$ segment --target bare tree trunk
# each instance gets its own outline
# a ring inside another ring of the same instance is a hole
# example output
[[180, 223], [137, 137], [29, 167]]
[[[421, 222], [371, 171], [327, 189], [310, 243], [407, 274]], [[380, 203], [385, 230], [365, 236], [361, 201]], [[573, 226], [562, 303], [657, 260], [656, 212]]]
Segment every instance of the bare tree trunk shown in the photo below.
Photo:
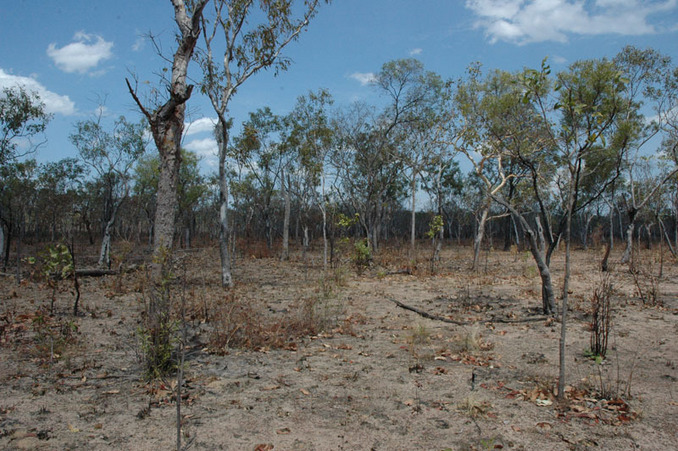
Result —
[[98, 266], [103, 268], [104, 267], [110, 269], [111, 260], [110, 259], [111, 235], [114, 218], [113, 216], [107, 223], [104, 232], [101, 246], [100, 250], [100, 254], [98, 262]]
[[[190, 98], [193, 86], [186, 83], [187, 71], [195, 46], [200, 35], [200, 19], [204, 8], [208, 0], [198, 0], [194, 3], [192, 11], [187, 11], [184, 0], [172, 0], [175, 13], [175, 19], [180, 31], [178, 46], [173, 58], [168, 100], [154, 111], [150, 112], [144, 107], [128, 80], [127, 83], [129, 91], [142, 112], [148, 119], [155, 143], [159, 153], [160, 163], [154, 227], [154, 254], [157, 258], [172, 249], [178, 204], [177, 193], [179, 169], [181, 165], [181, 156], [180, 147], [184, 124], [186, 101]], [[156, 276], [160, 275], [160, 269], [156, 267]]]
[[563, 283], [563, 289], [561, 305], [561, 330], [559, 342], [559, 368], [558, 399], [562, 400], [565, 399], [566, 363], [566, 346], [567, 316], [569, 287], [569, 283], [571, 272], [571, 234], [572, 212], [574, 208], [574, 181], [571, 179], [568, 195], [568, 205], [565, 234], [566, 246], [566, 256], [565, 273]]
[[630, 221], [627, 227], [626, 232], [626, 247], [621, 259], [621, 263], [627, 263], [630, 261], [633, 247], [633, 237], [635, 226], [635, 213], [632, 218], [630, 213]]
[[479, 259], [482, 241], [484, 237], [485, 229], [490, 207], [489, 199], [482, 211], [480, 220], [479, 221], [476, 234], [474, 240], [474, 256], [472, 266], [472, 270], [476, 271], [478, 268]]
[[286, 184], [284, 170], [281, 174], [281, 187], [283, 194], [285, 204], [284, 209], [283, 234], [282, 246], [282, 250], [280, 258], [281, 261], [285, 261], [289, 260], [289, 232], [290, 224], [291, 206], [291, 202], [289, 190], [289, 186], [290, 185]]
[[328, 264], [328, 248], [327, 225], [327, 206], [325, 202], [325, 182], [324, 169], [323, 167], [322, 184], [322, 198], [320, 203], [321, 207], [323, 224], [322, 223], [323, 241], [323, 270], [326, 271]]
[[221, 275], [222, 287], [227, 288], [233, 285], [231, 266], [228, 243], [229, 234], [228, 217], [228, 200], [229, 192], [228, 181], [226, 177], [226, 168], [225, 164], [228, 138], [228, 127], [220, 118], [215, 134], [217, 138], [219, 153], [219, 175], [220, 227], [219, 239], [220, 247]]
[[411, 244], [411, 258], [414, 259], [416, 254], [415, 255], [416, 247], [416, 185], [416, 178], [414, 173], [412, 179], [412, 184], [411, 188], [412, 192], [411, 201], [411, 238], [410, 236]]

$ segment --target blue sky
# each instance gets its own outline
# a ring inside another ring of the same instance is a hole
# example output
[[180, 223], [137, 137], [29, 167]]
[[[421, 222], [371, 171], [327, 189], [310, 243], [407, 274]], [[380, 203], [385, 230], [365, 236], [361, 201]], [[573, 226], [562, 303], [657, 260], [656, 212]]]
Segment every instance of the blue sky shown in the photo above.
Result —
[[[337, 0], [322, 9], [299, 40], [289, 46], [284, 53], [294, 61], [290, 69], [275, 77], [269, 71], [249, 80], [236, 95], [229, 110], [237, 125], [247, 119], [247, 113], [268, 105], [276, 114], [287, 114], [299, 96], [324, 87], [333, 94], [337, 107], [359, 100], [378, 102], [378, 95], [367, 81], [385, 62], [414, 56], [445, 78], [458, 78], [469, 64], [478, 61], [488, 68], [517, 70], [526, 66], [537, 68], [546, 56], [555, 72], [582, 58], [612, 57], [625, 45], [654, 48], [678, 61], [678, 0]], [[0, 5], [0, 87], [22, 84], [38, 92], [54, 117], [46, 131], [47, 142], [34, 156], [40, 161], [53, 161], [78, 154], [67, 139], [77, 121], [92, 118], [101, 104], [106, 118], [112, 120], [122, 114], [132, 120], [140, 117], [125, 87], [125, 78], [135, 73], [140, 81], [157, 87], [157, 74], [165, 64], [146, 37], [149, 32], [158, 37], [167, 56], [172, 55], [175, 27], [170, 0], [93, 0], [85, 1], [3, 0]], [[216, 146], [209, 130], [212, 106], [197, 92], [190, 101], [185, 147], [202, 155], [207, 169], [213, 163]], [[196, 64], [192, 66], [191, 76], [199, 77]]]

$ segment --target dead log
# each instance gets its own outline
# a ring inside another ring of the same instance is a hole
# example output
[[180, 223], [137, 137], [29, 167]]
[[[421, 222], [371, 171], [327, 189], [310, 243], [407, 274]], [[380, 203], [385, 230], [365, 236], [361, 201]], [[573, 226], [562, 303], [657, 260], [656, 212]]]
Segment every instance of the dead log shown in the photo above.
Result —
[[[457, 321], [449, 318], [431, 314], [425, 311], [403, 303], [395, 299], [389, 298], [390, 301], [402, 308], [416, 313], [425, 318], [457, 325], [469, 325], [474, 324], [479, 321]], [[491, 317], [480, 322], [512, 323], [536, 322], [540, 321], [544, 321], [550, 318], [550, 316], [541, 315], [539, 316], [525, 318], [509, 319], [498, 317]]]

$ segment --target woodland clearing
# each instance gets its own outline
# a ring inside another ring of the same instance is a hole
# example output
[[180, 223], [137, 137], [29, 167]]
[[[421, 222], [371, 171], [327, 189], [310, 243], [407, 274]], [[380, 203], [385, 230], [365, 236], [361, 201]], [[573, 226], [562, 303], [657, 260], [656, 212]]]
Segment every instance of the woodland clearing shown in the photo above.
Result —
[[[285, 263], [255, 248], [237, 259], [234, 274], [237, 285], [229, 291], [221, 289], [217, 250], [210, 247], [177, 254], [173, 299], [177, 306], [183, 299], [186, 309], [185, 380], [181, 388], [182, 441], [193, 449], [282, 450], [611, 449], [678, 449], [677, 345], [678, 321], [678, 267], [674, 261], [661, 263], [658, 250], [640, 250], [635, 260], [639, 272], [631, 275], [627, 265], [615, 264], [610, 270], [611, 325], [607, 357], [603, 360], [590, 356], [591, 298], [601, 283], [601, 250], [574, 250], [567, 341], [567, 401], [559, 403], [552, 394], [557, 385], [559, 320], [539, 315], [541, 280], [527, 251], [486, 251], [479, 272], [469, 271], [473, 251], [467, 247], [447, 247], [434, 274], [430, 272], [424, 244], [417, 259], [408, 259], [407, 251], [385, 249], [359, 274], [348, 260], [323, 274], [320, 252], [296, 253]], [[73, 297], [66, 283], [57, 296], [54, 315], [48, 315], [52, 291], [41, 281], [26, 280], [18, 286], [12, 277], [0, 277], [0, 449], [170, 449], [176, 447], [176, 380], [144, 381], [139, 332], [144, 306], [145, 272], [140, 270], [123, 274], [81, 278], [80, 317], [71, 317]], [[551, 264], [557, 285], [562, 278], [563, 254], [558, 253]], [[427, 318], [392, 301], [455, 323]], [[614, 250], [610, 261], [619, 261], [621, 251]]]

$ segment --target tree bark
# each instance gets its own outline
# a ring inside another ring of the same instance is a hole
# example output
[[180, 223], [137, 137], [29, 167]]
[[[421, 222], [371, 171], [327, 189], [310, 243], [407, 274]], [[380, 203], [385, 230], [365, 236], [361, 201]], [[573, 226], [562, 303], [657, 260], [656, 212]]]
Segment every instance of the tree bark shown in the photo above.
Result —
[[631, 258], [633, 246], [633, 236], [635, 228], [635, 221], [637, 214], [638, 210], [634, 208], [630, 208], [628, 211], [629, 219], [629, 223], [626, 230], [626, 247], [621, 259], [621, 263], [625, 264], [629, 262]]
[[280, 260], [285, 261], [289, 260], [289, 232], [290, 224], [291, 206], [291, 202], [289, 190], [289, 186], [287, 183], [286, 184], [284, 170], [281, 175], [281, 188], [283, 192], [284, 202], [283, 236], [282, 249]]
[[169, 100], [152, 112], [147, 111], [137, 96], [135, 91], [127, 80], [128, 88], [135, 101], [148, 120], [155, 143], [159, 153], [160, 161], [156, 209], [154, 224], [154, 255], [157, 257], [173, 247], [178, 202], [177, 191], [181, 158], [180, 147], [184, 124], [186, 103], [191, 95], [193, 86], [186, 83], [187, 72], [197, 41], [200, 36], [200, 21], [203, 9], [209, 0], [196, 0], [191, 16], [189, 16], [184, 0], [171, 0], [175, 10], [175, 19], [180, 31], [178, 47], [174, 54], [169, 91]]
[[222, 287], [227, 288], [232, 287], [233, 283], [228, 243], [229, 234], [228, 215], [228, 204], [229, 190], [228, 181], [226, 175], [226, 155], [228, 139], [228, 125], [220, 116], [215, 133], [219, 150], [219, 196], [220, 214], [219, 218], [220, 230], [219, 236], [221, 268], [221, 279]]
[[490, 202], [488, 200], [482, 211], [480, 220], [479, 221], [476, 234], [474, 240], [474, 254], [472, 266], [472, 270], [475, 271], [478, 269], [479, 257], [483, 238], [484, 238], [485, 229], [490, 207]]

